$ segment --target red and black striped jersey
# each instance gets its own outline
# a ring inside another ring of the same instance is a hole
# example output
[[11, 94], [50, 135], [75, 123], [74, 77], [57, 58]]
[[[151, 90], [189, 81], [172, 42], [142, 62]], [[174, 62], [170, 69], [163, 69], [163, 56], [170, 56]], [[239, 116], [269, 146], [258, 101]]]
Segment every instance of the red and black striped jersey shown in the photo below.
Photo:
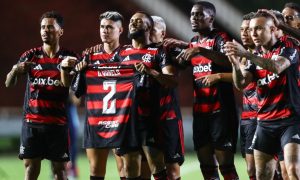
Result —
[[43, 51], [42, 47], [38, 47], [27, 51], [20, 57], [19, 62], [34, 62], [35, 64], [29, 71], [27, 74], [28, 80], [27, 80], [25, 96], [24, 107], [24, 119], [30, 122], [50, 124], [67, 124], [66, 115], [65, 104], [68, 98], [68, 88], [63, 86], [61, 82], [60, 69], [60, 64], [62, 60], [68, 56], [78, 57], [75, 53], [61, 48], [56, 54], [54, 58], [49, 58]]
[[[297, 51], [300, 52], [300, 42], [299, 38], [298, 40], [290, 36], [286, 35], [285, 35], [281, 37], [280, 40], [281, 41], [285, 42], [289, 42], [293, 44], [294, 44], [295, 48], [299, 50]], [[300, 77], [299, 75], [298, 81], [298, 85], [300, 88]], [[299, 67], [299, 73], [300, 71], [300, 65]], [[299, 59], [300, 61], [300, 58]]]
[[[126, 65], [133, 65], [136, 63], [142, 62], [148, 67], [156, 70], [161, 73], [161, 69], [170, 64], [162, 47], [157, 47], [156, 44], [151, 44], [143, 48], [139, 49], [135, 48], [131, 45], [126, 45], [121, 48], [117, 54], [113, 57], [113, 61], [119, 62]], [[154, 78], [147, 74], [140, 74], [139, 77], [139, 85], [137, 91], [138, 108], [138, 112], [140, 116], [148, 117], [153, 115], [153, 107], [157, 104], [158, 100], [158, 90], [160, 85], [158, 83]]]
[[[248, 84], [243, 90], [242, 103], [242, 107], [241, 120], [257, 119], [257, 114], [258, 106], [257, 108], [258, 99], [257, 101], [256, 81], [254, 80]], [[246, 60], [245, 66], [246, 68], [251, 66], [251, 62], [252, 61], [244, 59]], [[251, 50], [247, 50], [251, 52], [253, 51]]]
[[300, 110], [300, 93], [298, 85], [299, 69], [298, 53], [293, 44], [289, 41], [282, 41], [278, 40], [271, 49], [267, 53], [263, 53], [261, 50], [257, 50], [257, 54], [262, 57], [270, 60], [276, 61], [278, 56], [281, 56], [289, 60], [291, 64], [288, 68], [279, 74], [274, 73], [264, 69], [252, 63], [250, 67], [245, 68], [252, 73], [254, 78], [257, 82], [258, 111], [258, 120], [265, 121], [269, 121], [281, 119], [290, 117], [295, 113], [299, 114]]
[[[199, 81], [194, 80], [194, 85], [194, 108], [193, 106], [194, 113], [201, 114], [209, 114], [214, 113], [220, 111], [221, 106], [225, 105], [226, 106], [233, 101], [228, 102], [220, 98], [228, 96], [233, 97], [233, 88], [231, 83], [223, 82], [219, 82], [209, 87], [206, 87]], [[229, 36], [224, 32], [216, 31], [218, 30], [213, 30], [207, 37], [201, 40], [199, 36], [196, 36], [192, 38], [189, 46], [190, 48], [195, 47], [201, 47], [215, 51], [223, 52], [223, 47], [226, 42], [230, 40]], [[220, 66], [216, 64], [211, 60], [201, 55], [197, 55], [191, 59], [191, 64], [193, 67], [193, 73], [194, 79], [204, 76], [217, 73], [224, 72], [231, 72], [231, 70]], [[230, 106], [235, 106], [235, 104], [230, 104]], [[222, 105], [221, 103], [226, 103]]]
[[85, 100], [86, 98], [87, 124], [92, 128], [94, 128], [97, 133], [98, 140], [103, 147], [116, 147], [127, 146], [134, 147], [138, 145], [137, 136], [135, 133], [136, 104], [135, 106], [136, 87], [138, 82], [138, 73], [135, 71], [133, 66], [130, 67], [117, 64], [103, 63], [103, 64], [91, 66], [85, 71], [86, 93]]
[[[116, 48], [112, 53], [108, 53], [104, 50], [103, 45], [102, 45], [98, 52], [92, 52], [85, 54], [82, 55], [82, 60], [86, 61], [88, 64], [89, 65], [95, 65], [107, 63], [112, 63], [112, 57], [115, 56], [113, 55], [119, 51], [120, 47]], [[85, 80], [84, 73], [77, 73], [75, 77], [72, 82], [71, 89], [76, 93], [74, 94], [78, 97], [80, 97], [86, 94], [86, 84]], [[80, 85], [80, 86], [78, 85], [79, 83]]]
[[112, 58], [116, 52], [117, 53], [119, 51], [120, 47], [116, 48], [112, 53], [107, 53], [104, 49], [102, 45], [100, 49], [98, 52], [94, 52], [84, 55], [83, 58], [85, 58], [86, 61], [90, 64], [99, 64], [108, 63], [112, 62]]

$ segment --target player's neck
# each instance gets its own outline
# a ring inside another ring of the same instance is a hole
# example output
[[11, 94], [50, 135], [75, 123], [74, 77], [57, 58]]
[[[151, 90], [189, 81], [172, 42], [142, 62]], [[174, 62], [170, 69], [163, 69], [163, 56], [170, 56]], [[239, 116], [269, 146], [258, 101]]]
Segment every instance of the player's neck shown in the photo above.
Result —
[[272, 36], [271, 40], [267, 43], [264, 45], [263, 44], [261, 48], [264, 53], [268, 53], [271, 49], [272, 51], [273, 46], [277, 43], [278, 39], [274, 36]]
[[43, 45], [43, 49], [44, 53], [46, 53], [48, 57], [53, 58], [59, 50], [60, 48], [59, 44], [57, 43], [52, 45], [44, 43]]
[[213, 27], [207, 27], [207, 28], [200, 30], [199, 30], [198, 34], [201, 40], [202, 39], [207, 38], [211, 33], [211, 32], [213, 29]]
[[149, 38], [148, 39], [146, 38], [143, 38], [139, 39], [132, 39], [132, 45], [134, 48], [141, 49], [150, 44], [151, 42]]
[[108, 43], [104, 43], [103, 46], [105, 52], [109, 54], [113, 53], [115, 50], [116, 49], [120, 46], [119, 41], [115, 41], [117, 42]]

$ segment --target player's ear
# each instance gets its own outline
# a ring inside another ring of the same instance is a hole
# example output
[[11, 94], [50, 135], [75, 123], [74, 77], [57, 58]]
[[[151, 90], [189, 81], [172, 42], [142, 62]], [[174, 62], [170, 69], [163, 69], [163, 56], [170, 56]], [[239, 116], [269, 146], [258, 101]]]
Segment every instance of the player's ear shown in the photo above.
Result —
[[270, 29], [272, 33], [276, 32], [277, 30], [278, 29], [274, 26], [270, 26]]
[[163, 30], [162, 33], [162, 38], [164, 39], [166, 35], [166, 31]]
[[122, 28], [124, 27], [120, 27], [119, 30], [119, 34], [122, 34], [124, 29]]
[[214, 22], [214, 18], [216, 18], [212, 15], [211, 14], [209, 22], [212, 23]]
[[59, 34], [61, 37], [63, 35], [64, 31], [63, 29], [60, 29]]

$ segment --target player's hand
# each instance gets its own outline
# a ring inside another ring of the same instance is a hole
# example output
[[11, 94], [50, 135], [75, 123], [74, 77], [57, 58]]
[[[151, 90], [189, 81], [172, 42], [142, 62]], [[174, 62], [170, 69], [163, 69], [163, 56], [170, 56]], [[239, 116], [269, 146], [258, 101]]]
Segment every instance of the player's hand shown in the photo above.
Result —
[[163, 47], [166, 49], [170, 48], [175, 47], [183, 48], [184, 49], [188, 47], [188, 43], [184, 41], [176, 39], [171, 38], [167, 38], [163, 40]]
[[74, 68], [76, 63], [77, 63], [77, 59], [76, 57], [68, 56], [66, 58], [62, 60], [61, 65], [61, 69], [66, 70], [70, 70]]
[[82, 61], [77, 64], [76, 63], [75, 69], [78, 73], [79, 72], [83, 70], [87, 67], [87, 62], [84, 60]]
[[143, 73], [149, 74], [150, 72], [150, 68], [145, 65], [144, 63], [140, 62], [141, 63], [136, 63], [134, 64], [135, 68], [138, 72]]
[[98, 44], [96, 45], [86, 49], [82, 52], [83, 55], [95, 53], [100, 51], [103, 47], [103, 45], [102, 44]]
[[[245, 64], [242, 64], [241, 61], [244, 61], [240, 59], [242, 58], [235, 56], [228, 56], [228, 58], [231, 63], [233, 67], [233, 68], [238, 69], [242, 68], [240, 67], [245, 67]], [[246, 63], [245, 61], [244, 63]]]
[[30, 68], [36, 64], [35, 62], [29, 62], [25, 61], [27, 62], [22, 62], [18, 63], [15, 67], [15, 70], [14, 70], [16, 74], [22, 74], [28, 72]]
[[244, 57], [248, 52], [242, 45], [237, 42], [238, 41], [233, 40], [232, 42], [226, 42], [226, 44], [224, 46], [225, 55], [230, 56], [237, 56]]
[[186, 61], [190, 61], [192, 57], [193, 57], [199, 53], [200, 53], [200, 48], [196, 47], [194, 48], [189, 48], [182, 51], [181, 52], [176, 58], [179, 62], [180, 62], [184, 60]]
[[215, 74], [212, 74], [200, 77], [195, 79], [195, 81], [201, 81], [202, 83], [205, 87], [209, 87], [218, 82], [219, 82], [220, 78], [221, 78], [219, 73]]

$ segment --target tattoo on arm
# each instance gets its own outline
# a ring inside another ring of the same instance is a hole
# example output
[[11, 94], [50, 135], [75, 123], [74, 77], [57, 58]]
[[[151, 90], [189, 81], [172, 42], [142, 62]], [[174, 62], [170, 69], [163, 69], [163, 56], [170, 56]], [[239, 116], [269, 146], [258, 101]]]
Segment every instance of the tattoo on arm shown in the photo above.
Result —
[[16, 70], [17, 66], [15, 65], [14, 65], [11, 71], [7, 74], [5, 83], [6, 87], [9, 87], [13, 85], [16, 85], [17, 81], [17, 75]]
[[283, 57], [279, 56], [278, 56], [277, 60], [268, 59], [260, 57], [250, 53], [248, 53], [247, 56], [248, 60], [249, 58], [253, 63], [262, 68], [275, 73], [278, 74], [279, 74], [290, 66], [290, 61]]

